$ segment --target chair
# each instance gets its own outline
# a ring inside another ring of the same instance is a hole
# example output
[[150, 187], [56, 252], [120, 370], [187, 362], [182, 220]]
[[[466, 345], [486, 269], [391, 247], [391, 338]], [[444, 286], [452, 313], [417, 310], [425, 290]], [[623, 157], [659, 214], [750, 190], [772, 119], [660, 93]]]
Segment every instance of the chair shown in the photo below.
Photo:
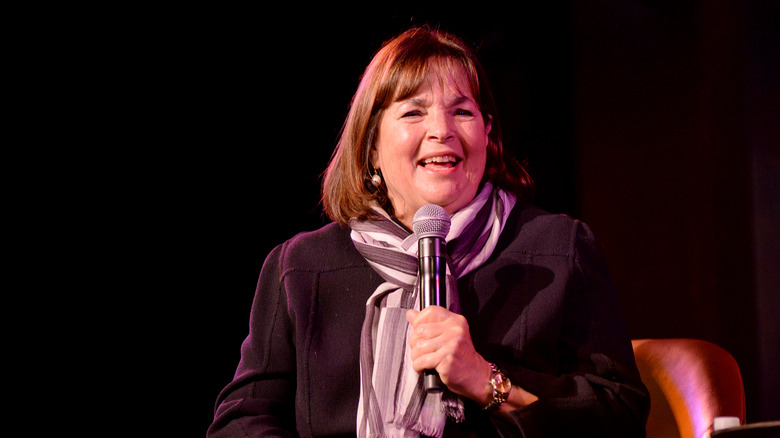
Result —
[[641, 339], [631, 341], [642, 381], [648, 388], [651, 400], [651, 407], [646, 429], [648, 438], [710, 438], [714, 418], [720, 416], [734, 416], [740, 419], [741, 424], [745, 424], [746, 413], [744, 387], [740, 371], [735, 359], [723, 348], [707, 341], [692, 339]]

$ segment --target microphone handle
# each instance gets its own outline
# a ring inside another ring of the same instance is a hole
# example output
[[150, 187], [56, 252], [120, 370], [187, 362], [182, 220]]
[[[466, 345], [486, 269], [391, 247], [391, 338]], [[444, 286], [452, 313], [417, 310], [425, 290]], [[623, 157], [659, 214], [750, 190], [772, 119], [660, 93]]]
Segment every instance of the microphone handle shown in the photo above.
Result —
[[[421, 309], [431, 305], [437, 305], [446, 308], [446, 264], [444, 239], [436, 237], [427, 237], [419, 240], [418, 256], [419, 260], [420, 286], [419, 290]], [[442, 392], [445, 386], [435, 370], [424, 370], [424, 385], [427, 392]]]

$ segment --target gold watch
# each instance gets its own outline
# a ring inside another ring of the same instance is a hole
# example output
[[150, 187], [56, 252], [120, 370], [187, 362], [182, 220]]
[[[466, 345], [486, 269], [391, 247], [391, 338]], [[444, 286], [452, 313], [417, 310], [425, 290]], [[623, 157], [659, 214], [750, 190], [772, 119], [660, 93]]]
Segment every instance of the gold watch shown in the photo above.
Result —
[[512, 386], [510, 379], [500, 371], [494, 363], [489, 363], [492, 371], [492, 375], [489, 381], [489, 383], [492, 389], [493, 397], [489, 404], [483, 409], [488, 410], [496, 409], [497, 408], [506, 401], [511, 390]]

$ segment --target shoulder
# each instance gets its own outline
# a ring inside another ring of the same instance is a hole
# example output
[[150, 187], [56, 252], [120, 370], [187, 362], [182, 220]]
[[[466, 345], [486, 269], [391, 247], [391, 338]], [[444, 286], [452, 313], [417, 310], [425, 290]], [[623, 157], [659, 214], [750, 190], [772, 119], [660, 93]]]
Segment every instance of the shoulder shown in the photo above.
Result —
[[511, 213], [506, 225], [499, 245], [509, 251], [541, 255], [549, 255], [572, 256], [576, 250], [577, 242], [583, 240], [593, 240], [591, 232], [587, 224], [568, 215], [551, 213], [528, 203], [518, 202]]
[[336, 223], [330, 223], [317, 230], [299, 233], [279, 247], [281, 260], [285, 270], [322, 271], [332, 270], [362, 266], [366, 265], [365, 261], [355, 248], [350, 235], [350, 229]]

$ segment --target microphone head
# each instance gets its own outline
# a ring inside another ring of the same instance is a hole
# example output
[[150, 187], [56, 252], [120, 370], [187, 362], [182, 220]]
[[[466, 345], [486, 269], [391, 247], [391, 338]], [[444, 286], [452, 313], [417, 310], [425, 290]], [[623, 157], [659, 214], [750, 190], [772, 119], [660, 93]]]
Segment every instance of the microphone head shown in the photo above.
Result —
[[428, 237], [437, 237], [445, 239], [450, 229], [450, 215], [440, 206], [432, 204], [428, 204], [420, 208], [415, 214], [413, 220], [413, 231], [419, 238]]

